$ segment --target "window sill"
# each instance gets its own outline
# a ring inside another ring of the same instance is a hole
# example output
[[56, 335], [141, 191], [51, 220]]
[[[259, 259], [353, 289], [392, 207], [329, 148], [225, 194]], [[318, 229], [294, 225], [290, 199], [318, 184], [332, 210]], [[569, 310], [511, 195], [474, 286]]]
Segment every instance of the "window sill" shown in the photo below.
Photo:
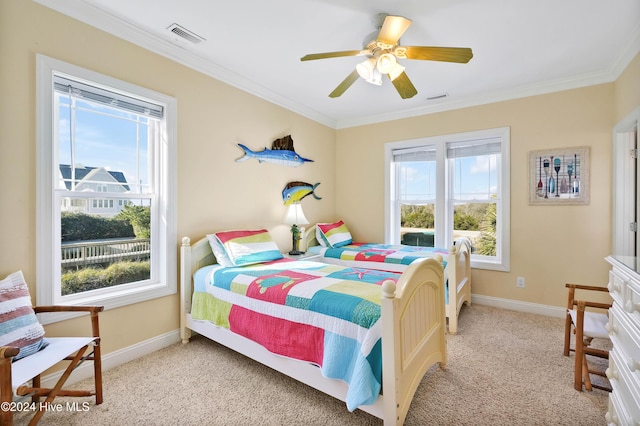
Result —
[[[55, 301], [54, 304], [69, 305], [103, 305], [105, 311], [142, 302], [178, 293], [176, 283], [168, 284], [156, 283], [138, 287], [134, 289], [113, 290], [107, 293], [102, 292], [99, 294], [89, 294], [84, 297], [79, 297], [71, 299]], [[55, 313], [40, 317], [41, 323], [44, 325], [66, 320], [79, 316], [77, 313]]]

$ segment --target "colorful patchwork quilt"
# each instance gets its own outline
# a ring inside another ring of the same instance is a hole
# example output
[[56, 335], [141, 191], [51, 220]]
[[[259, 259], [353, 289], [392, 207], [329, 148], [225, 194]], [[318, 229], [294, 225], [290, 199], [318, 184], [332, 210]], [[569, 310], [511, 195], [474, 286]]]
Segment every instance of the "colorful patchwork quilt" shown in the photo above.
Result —
[[352, 411], [361, 405], [367, 405], [375, 402], [381, 390], [382, 371], [381, 336], [381, 285], [386, 279], [397, 281], [401, 274], [360, 268], [349, 268], [309, 261], [282, 260], [249, 266], [213, 269], [209, 274], [196, 274], [192, 310], [192, 318], [211, 321], [260, 344], [273, 353], [313, 363], [319, 366], [324, 376], [345, 381], [349, 386], [346, 400], [348, 409]]
[[[397, 245], [366, 243], [354, 243], [337, 248], [330, 248], [324, 247], [320, 250], [320, 254], [327, 258], [338, 259], [344, 261], [356, 261], [377, 262], [396, 265], [408, 265], [417, 259], [434, 257], [434, 255], [441, 255], [444, 259], [449, 254], [449, 250], [440, 248], [402, 245]], [[446, 261], [444, 261], [442, 266], [446, 266]]]

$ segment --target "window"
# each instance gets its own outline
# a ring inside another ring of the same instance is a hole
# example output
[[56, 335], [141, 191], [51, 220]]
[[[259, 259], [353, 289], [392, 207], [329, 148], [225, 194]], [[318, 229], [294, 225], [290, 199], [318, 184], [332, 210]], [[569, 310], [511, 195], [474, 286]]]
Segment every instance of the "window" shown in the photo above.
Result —
[[385, 144], [386, 172], [386, 225], [385, 236], [387, 243], [398, 244], [450, 247], [458, 237], [468, 237], [472, 244], [471, 266], [477, 268], [509, 271], [509, 190], [509, 128], [500, 128], [482, 131], [391, 143]]
[[175, 211], [176, 163], [176, 102], [173, 98], [38, 54], [37, 59], [37, 128], [37, 296], [39, 304], [78, 304], [101, 303], [108, 309], [176, 293], [176, 215]]

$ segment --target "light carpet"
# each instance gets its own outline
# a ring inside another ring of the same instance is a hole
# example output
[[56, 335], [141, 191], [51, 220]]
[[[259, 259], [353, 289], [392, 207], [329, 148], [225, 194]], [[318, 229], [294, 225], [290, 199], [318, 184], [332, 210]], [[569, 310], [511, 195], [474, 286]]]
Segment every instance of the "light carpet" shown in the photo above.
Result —
[[[458, 335], [448, 335], [448, 362], [445, 370], [434, 367], [422, 379], [404, 425], [605, 425], [608, 395], [606, 391], [578, 392], [573, 389], [573, 357], [562, 356], [564, 320], [478, 305], [462, 307]], [[344, 403], [259, 364], [203, 337], [195, 337], [186, 345], [179, 343], [104, 373], [104, 403], [96, 407], [92, 399], [79, 399], [89, 402], [87, 411], [46, 412], [40, 424], [45, 425], [264, 425], [381, 425], [382, 421], [362, 411], [348, 412]], [[27, 416], [18, 414], [16, 424], [27, 424]], [[76, 401], [60, 397], [57, 402]]]

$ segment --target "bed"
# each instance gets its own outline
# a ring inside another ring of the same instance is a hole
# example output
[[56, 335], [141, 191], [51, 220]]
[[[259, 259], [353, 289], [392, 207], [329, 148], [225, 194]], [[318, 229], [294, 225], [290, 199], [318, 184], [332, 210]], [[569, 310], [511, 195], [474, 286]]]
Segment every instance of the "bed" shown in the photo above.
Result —
[[[446, 322], [444, 310], [444, 282], [441, 258], [418, 261], [402, 273], [388, 273], [382, 284], [375, 286], [379, 301], [379, 319], [371, 329], [378, 328], [380, 336], [376, 345], [369, 345], [378, 349], [381, 357], [380, 363], [381, 389], [371, 402], [356, 407], [383, 420], [385, 425], [399, 425], [403, 424], [413, 396], [422, 378], [429, 368], [437, 364], [444, 369], [447, 359], [445, 334]], [[195, 306], [198, 299], [196, 290], [213, 275], [217, 280], [218, 274], [235, 273], [231, 268], [217, 265], [208, 237], [191, 244], [189, 237], [184, 237], [180, 248], [181, 314], [181, 336], [183, 343], [187, 343], [193, 331], [323, 392], [346, 402], [350, 410], [355, 408], [348, 405], [350, 387], [344, 381], [325, 377], [317, 363], [282, 356], [268, 350], [264, 346], [213, 322], [195, 319], [193, 314], [200, 309]], [[283, 259], [257, 266], [269, 269], [276, 267], [292, 271], [302, 268], [321, 269], [329, 267], [343, 275], [354, 269], [310, 261], [294, 261]], [[253, 265], [234, 269], [254, 270]], [[366, 274], [377, 271], [360, 271]]]
[[[444, 260], [446, 285], [445, 290], [446, 315], [449, 333], [456, 334], [458, 330], [458, 316], [463, 304], [471, 305], [471, 273], [470, 262], [471, 246], [468, 238], [458, 238], [449, 250], [440, 248], [366, 243], [352, 243], [350, 234], [343, 221], [339, 221], [331, 224], [319, 224], [305, 230], [302, 237], [303, 245], [310, 254], [319, 255], [319, 261], [339, 265], [402, 272], [415, 260], [426, 257], [442, 256]], [[330, 247], [327, 238], [335, 242], [348, 243], [337, 247]], [[322, 228], [328, 232], [319, 234], [317, 226], [327, 225]], [[320, 244], [319, 238], [324, 241], [324, 245]]]

